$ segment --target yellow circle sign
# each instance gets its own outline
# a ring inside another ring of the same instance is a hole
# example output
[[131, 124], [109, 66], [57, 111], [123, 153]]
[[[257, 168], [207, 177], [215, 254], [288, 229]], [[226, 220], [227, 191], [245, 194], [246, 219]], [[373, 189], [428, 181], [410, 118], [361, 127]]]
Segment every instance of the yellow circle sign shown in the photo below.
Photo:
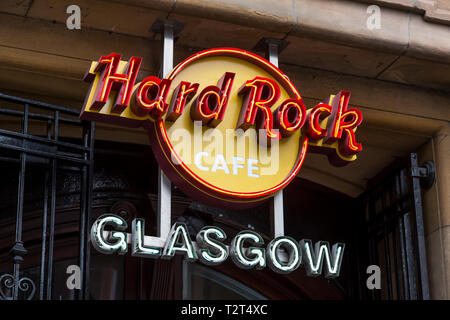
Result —
[[[236, 203], [251, 203], [269, 197], [289, 183], [301, 167], [306, 151], [307, 145], [299, 130], [289, 137], [278, 139], [272, 139], [267, 136], [267, 129], [263, 126], [258, 126], [255, 119], [254, 127], [242, 128], [238, 127], [241, 110], [244, 110], [242, 88], [250, 80], [261, 79], [260, 83], [253, 83], [262, 87], [262, 91], [269, 91], [273, 85], [278, 87], [278, 97], [267, 107], [272, 115], [281, 102], [290, 99], [301, 99], [294, 86], [275, 66], [257, 56], [239, 51], [229, 51], [223, 50], [207, 51], [194, 56], [177, 66], [169, 76], [174, 89], [182, 82], [199, 83], [198, 96], [190, 105], [191, 110], [186, 110], [174, 121], [160, 120], [159, 126], [154, 126], [155, 131], [150, 133], [151, 138], [157, 137], [158, 149], [164, 150], [162, 159], [173, 168], [167, 168], [168, 176], [173, 169], [184, 180], [179, 183], [181, 189], [195, 188], [197, 195], [206, 200], [205, 196], [213, 199]], [[205, 91], [204, 88], [215, 89], [211, 86], [221, 89], [227, 89], [223, 96], [228, 100], [220, 106], [220, 94], [209, 94], [209, 105], [204, 106], [205, 112], [217, 110], [222, 107], [223, 117], [218, 123], [211, 123], [215, 117], [208, 118], [201, 114], [197, 118], [192, 109], [199, 108], [200, 97], [216, 91]], [[232, 79], [230, 87], [226, 88], [226, 82], [219, 83], [226, 73], [231, 74], [227, 79]], [[274, 93], [262, 92], [262, 96], [255, 101], [266, 101]], [[248, 86], [256, 92], [258, 88]], [[172, 93], [171, 101], [175, 101]], [[272, 81], [264, 82], [267, 78]]]

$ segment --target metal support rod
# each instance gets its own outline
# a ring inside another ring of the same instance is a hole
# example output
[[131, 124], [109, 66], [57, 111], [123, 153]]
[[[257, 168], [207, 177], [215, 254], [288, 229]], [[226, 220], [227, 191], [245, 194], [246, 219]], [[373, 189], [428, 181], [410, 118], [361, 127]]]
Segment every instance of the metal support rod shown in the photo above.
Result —
[[90, 257], [89, 234], [89, 226], [91, 225], [92, 209], [93, 195], [94, 173], [94, 154], [95, 132], [95, 122], [91, 122], [89, 126], [89, 134], [88, 138], [89, 142], [89, 166], [87, 174], [87, 186], [86, 211], [85, 234], [85, 239], [84, 237], [85, 244], [84, 271], [82, 274], [83, 280], [83, 286], [84, 292], [80, 294], [84, 300], [89, 299], [90, 295]]
[[[404, 300], [410, 300], [410, 289], [408, 271], [409, 265], [408, 267], [407, 252], [407, 240], [405, 232], [406, 230], [404, 223], [404, 219], [403, 215], [399, 217], [400, 240], [402, 260], [402, 267], [404, 294]], [[403, 197], [406, 191], [405, 190], [404, 177], [401, 170], [397, 175], [397, 180], [396, 184], [397, 194], [399, 197]], [[398, 211], [401, 211], [403, 208], [403, 204], [398, 203]]]
[[[383, 236], [385, 252], [385, 266], [388, 288], [388, 300], [392, 300], [393, 298], [392, 276], [391, 271], [390, 249], [389, 232], [388, 223], [386, 220], [386, 213], [383, 213], [384, 217], [384, 225]], [[382, 195], [383, 209], [384, 211], [385, 206], [384, 195]]]
[[415, 271], [414, 262], [413, 240], [412, 237], [410, 213], [405, 213], [403, 217], [403, 224], [404, 228], [405, 242], [407, 262], [408, 277], [409, 287], [409, 296], [410, 300], [417, 300], [418, 296]]
[[[26, 161], [26, 153], [22, 152], [20, 155], [20, 165], [18, 181], [17, 206], [16, 211], [15, 243], [10, 252], [13, 258], [14, 265], [13, 270], [13, 279], [14, 283], [13, 287], [12, 296], [13, 300], [18, 300], [20, 273], [20, 265], [23, 261], [24, 257], [27, 252], [23, 245], [22, 239], [23, 215], [24, 196]], [[29, 105], [25, 103], [24, 109], [24, 113], [22, 127], [22, 134], [28, 134], [28, 123]], [[21, 144], [25, 144], [24, 139]]]
[[407, 271], [406, 251], [405, 247], [406, 247], [405, 241], [404, 228], [403, 221], [403, 217], [399, 217], [398, 219], [399, 231], [400, 247], [401, 251], [402, 272], [403, 294], [403, 300], [409, 300], [409, 296], [408, 273], [407, 275], [408, 269]]
[[[88, 244], [86, 241], [87, 205], [87, 166], [83, 166], [81, 170], [80, 178], [81, 182], [80, 193], [80, 220], [79, 259], [78, 264], [80, 268], [81, 282], [81, 289], [78, 293], [78, 299], [83, 301], [84, 291], [84, 276], [86, 272], [85, 265], [86, 256], [85, 255]], [[84, 129], [83, 138], [86, 143], [87, 132]], [[87, 158], [86, 152], [83, 158]]]
[[[284, 236], [284, 211], [283, 194], [283, 190], [281, 190], [275, 194], [272, 201], [272, 210], [273, 227], [272, 225], [274, 237]], [[266, 39], [266, 46], [268, 60], [273, 64], [278, 67], [278, 58], [279, 46], [280, 42], [276, 40], [272, 41], [270, 39]]]
[[272, 41], [269, 39], [267, 39], [267, 53], [269, 61], [270, 62], [276, 66], [278, 67], [278, 59], [279, 43], [274, 41]]
[[[48, 165], [45, 170], [44, 191], [43, 217], [42, 224], [42, 234], [41, 257], [40, 275], [39, 296], [39, 300], [44, 300], [45, 280], [46, 253], [47, 241], [48, 210], [49, 188], [49, 180], [50, 170]], [[50, 140], [51, 138], [52, 120], [47, 120], [47, 139]]]
[[[86, 251], [88, 245], [86, 239], [87, 225], [87, 193], [88, 169], [86, 165], [81, 168], [80, 180], [81, 178], [80, 197], [80, 236], [79, 257], [79, 261], [80, 273], [82, 277], [81, 281], [82, 285], [82, 289], [78, 293], [78, 297], [81, 301], [84, 297], [84, 283], [86, 271], [85, 264], [86, 257], [85, 255]], [[83, 146], [88, 146], [89, 140], [89, 136], [88, 132], [87, 127], [83, 127]], [[84, 152], [83, 159], [87, 160], [88, 156], [87, 152]]]
[[17, 212], [16, 221], [16, 229], [15, 244], [10, 252], [13, 257], [14, 264], [13, 273], [14, 280], [13, 293], [13, 300], [18, 300], [19, 285], [20, 275], [20, 265], [23, 261], [23, 258], [27, 252], [23, 245], [22, 238], [23, 209], [24, 195], [24, 187], [26, 160], [26, 154], [22, 153], [20, 156], [20, 160], [21, 164], [19, 173], [18, 188]]
[[[425, 234], [423, 220], [422, 202], [421, 197], [420, 179], [416, 176], [412, 176], [412, 183], [413, 203], [412, 205], [414, 209], [415, 214], [415, 218], [417, 237], [417, 242], [419, 261], [419, 270], [421, 285], [422, 300], [430, 300], [428, 273], [426, 251], [425, 238]], [[417, 154], [413, 153], [410, 156], [411, 174], [413, 173], [415, 168], [418, 168], [418, 158]]]
[[43, 211], [42, 230], [42, 234], [41, 257], [40, 274], [39, 297], [40, 300], [44, 300], [44, 296], [45, 268], [46, 248], [47, 242], [47, 227], [48, 205], [48, 197], [49, 189], [48, 191], [49, 177], [49, 172], [48, 168], [46, 168], [44, 184], [44, 198]]
[[158, 168], [158, 232], [157, 236], [162, 238], [166, 238], [170, 231], [171, 225], [171, 182], [161, 169], [162, 168]]
[[284, 211], [283, 194], [283, 190], [281, 190], [274, 195], [272, 203], [273, 207], [273, 228], [274, 238], [285, 235], [284, 234]]
[[[158, 237], [164, 238], [169, 234], [171, 226], [171, 182], [159, 167], [158, 172]], [[161, 72], [162, 78], [167, 76], [173, 68], [174, 33], [174, 25], [168, 20], [163, 21], [162, 40], [162, 63]]]
[[[53, 270], [53, 265], [54, 243], [55, 224], [56, 204], [56, 186], [57, 164], [57, 160], [53, 158], [52, 162], [51, 181], [51, 199], [50, 206], [49, 237], [48, 258], [47, 275], [47, 279], [46, 300], [52, 300]], [[59, 111], [55, 111], [55, 114], [53, 138], [54, 140], [58, 140], [59, 132]]]
[[162, 77], [167, 77], [173, 68], [173, 61], [174, 39], [174, 24], [169, 21], [165, 21], [163, 27], [163, 35], [162, 42], [163, 40], [162, 49]]

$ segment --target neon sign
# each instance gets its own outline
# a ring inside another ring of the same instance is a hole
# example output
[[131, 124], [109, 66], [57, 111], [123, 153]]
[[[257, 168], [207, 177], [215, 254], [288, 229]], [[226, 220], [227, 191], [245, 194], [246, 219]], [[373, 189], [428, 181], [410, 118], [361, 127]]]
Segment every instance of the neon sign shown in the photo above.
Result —
[[258, 204], [288, 185], [300, 171], [308, 151], [325, 154], [333, 165], [342, 166], [355, 160], [362, 147], [356, 138], [355, 133], [363, 118], [359, 110], [349, 107], [350, 92], [343, 90], [311, 108], [306, 107], [300, 94], [294, 85], [282, 71], [263, 58], [247, 51], [231, 48], [220, 48], [203, 51], [193, 55], [177, 65], [166, 79], [150, 76], [136, 84], [136, 80], [142, 59], [133, 56], [129, 61], [121, 61], [121, 56], [114, 53], [103, 57], [92, 63], [84, 79], [91, 84], [80, 117], [81, 119], [101, 121], [129, 127], [143, 127], [148, 130], [150, 142], [156, 158], [163, 171], [180, 189], [191, 197], [203, 202], [224, 207], [247, 207]]
[[[131, 255], [155, 259], [172, 259], [176, 253], [182, 255], [187, 261], [199, 261], [207, 265], [217, 265], [226, 261], [229, 256], [238, 268], [247, 269], [263, 269], [268, 265], [274, 272], [282, 274], [291, 273], [303, 265], [308, 276], [314, 277], [322, 275], [327, 278], [334, 278], [339, 276], [345, 246], [342, 242], [334, 244], [331, 248], [328, 242], [320, 241], [313, 246], [311, 240], [305, 239], [297, 241], [287, 236], [281, 236], [274, 239], [265, 246], [264, 240], [258, 233], [248, 230], [241, 231], [232, 239], [228, 247], [225, 243], [227, 236], [223, 230], [214, 226], [204, 226], [196, 236], [196, 242], [191, 241], [187, 227], [184, 223], [174, 223], [165, 243], [158, 247], [145, 245], [144, 224], [144, 219], [133, 219], [131, 227], [132, 231], [131, 235], [125, 232], [128, 226], [122, 218], [113, 214], [104, 214], [98, 218], [92, 226], [90, 235], [93, 246], [100, 252], [107, 254], [117, 254], [122, 255], [128, 252], [128, 242], [131, 242]], [[114, 231], [105, 231], [106, 226]]]

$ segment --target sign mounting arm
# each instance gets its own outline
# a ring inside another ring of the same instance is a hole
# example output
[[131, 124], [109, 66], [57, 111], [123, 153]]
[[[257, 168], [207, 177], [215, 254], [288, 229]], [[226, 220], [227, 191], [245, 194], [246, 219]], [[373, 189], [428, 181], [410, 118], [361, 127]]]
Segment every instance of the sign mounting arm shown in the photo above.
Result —
[[[151, 26], [151, 31], [162, 34], [162, 55], [161, 74], [161, 78], [166, 78], [173, 69], [174, 34], [182, 29], [183, 25], [175, 21], [163, 19], [159, 19]], [[167, 176], [163, 172], [160, 167], [158, 169], [158, 210], [157, 214], [158, 220], [158, 230], [157, 237], [165, 238], [169, 234], [171, 227], [171, 182]]]
[[[274, 237], [284, 236], [284, 209], [283, 194], [283, 190], [279, 190], [274, 196], [271, 202], [271, 210], [272, 232]], [[281, 50], [285, 47], [286, 43], [285, 41], [279, 39], [263, 38], [262, 40], [265, 47], [266, 52], [266, 56], [271, 63], [277, 67], [278, 67], [278, 55]]]

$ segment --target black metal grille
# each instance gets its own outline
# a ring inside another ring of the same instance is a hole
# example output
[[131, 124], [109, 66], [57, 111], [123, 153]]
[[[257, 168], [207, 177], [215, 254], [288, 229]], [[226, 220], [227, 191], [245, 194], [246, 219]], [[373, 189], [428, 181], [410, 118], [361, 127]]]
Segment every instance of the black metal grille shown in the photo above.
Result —
[[412, 153], [406, 162], [395, 165], [395, 170], [389, 169], [369, 183], [373, 186], [365, 196], [366, 224], [368, 233], [369, 247], [369, 264], [380, 266], [382, 277], [381, 290], [372, 290], [372, 299], [404, 299], [408, 300], [429, 299], [429, 293], [426, 254], [424, 234], [420, 180], [426, 178], [430, 175], [434, 176], [432, 165], [422, 168], [418, 167], [417, 154]]
[[[52, 292], [54, 261], [55, 225], [58, 191], [57, 183], [58, 175], [63, 171], [69, 171], [78, 176], [81, 182], [77, 198], [80, 213], [78, 221], [79, 239], [79, 265], [82, 278], [82, 290], [77, 291], [77, 298], [82, 299], [87, 296], [89, 279], [88, 280], [89, 260], [88, 231], [91, 212], [93, 168], [94, 124], [78, 120], [79, 112], [76, 110], [6, 95], [0, 93], [0, 166], [4, 180], [3, 190], [9, 197], [3, 199], [0, 218], [7, 225], [8, 218], [15, 223], [15, 230], [8, 233], [5, 227], [0, 235], [1, 241], [0, 256], [3, 262], [0, 271], [0, 299], [16, 300], [21, 299], [53, 299]], [[30, 203], [34, 197], [40, 203], [34, 206], [40, 216], [41, 225], [39, 229], [42, 234], [35, 239], [24, 240], [24, 206], [34, 207]], [[39, 270], [35, 279], [23, 276], [22, 266], [27, 258], [27, 240], [32, 246], [41, 241], [40, 257], [35, 269]], [[26, 177], [28, 173], [42, 178], [38, 185], [27, 185]], [[9, 260], [12, 265], [11, 273], [5, 272], [8, 252], [10, 256]], [[14, 207], [15, 212], [8, 216], [8, 211]], [[72, 136], [72, 138], [59, 138], [62, 131], [65, 137]], [[3, 246], [9, 243], [13, 244], [8, 249]], [[10, 203], [15, 198], [15, 204]]]

